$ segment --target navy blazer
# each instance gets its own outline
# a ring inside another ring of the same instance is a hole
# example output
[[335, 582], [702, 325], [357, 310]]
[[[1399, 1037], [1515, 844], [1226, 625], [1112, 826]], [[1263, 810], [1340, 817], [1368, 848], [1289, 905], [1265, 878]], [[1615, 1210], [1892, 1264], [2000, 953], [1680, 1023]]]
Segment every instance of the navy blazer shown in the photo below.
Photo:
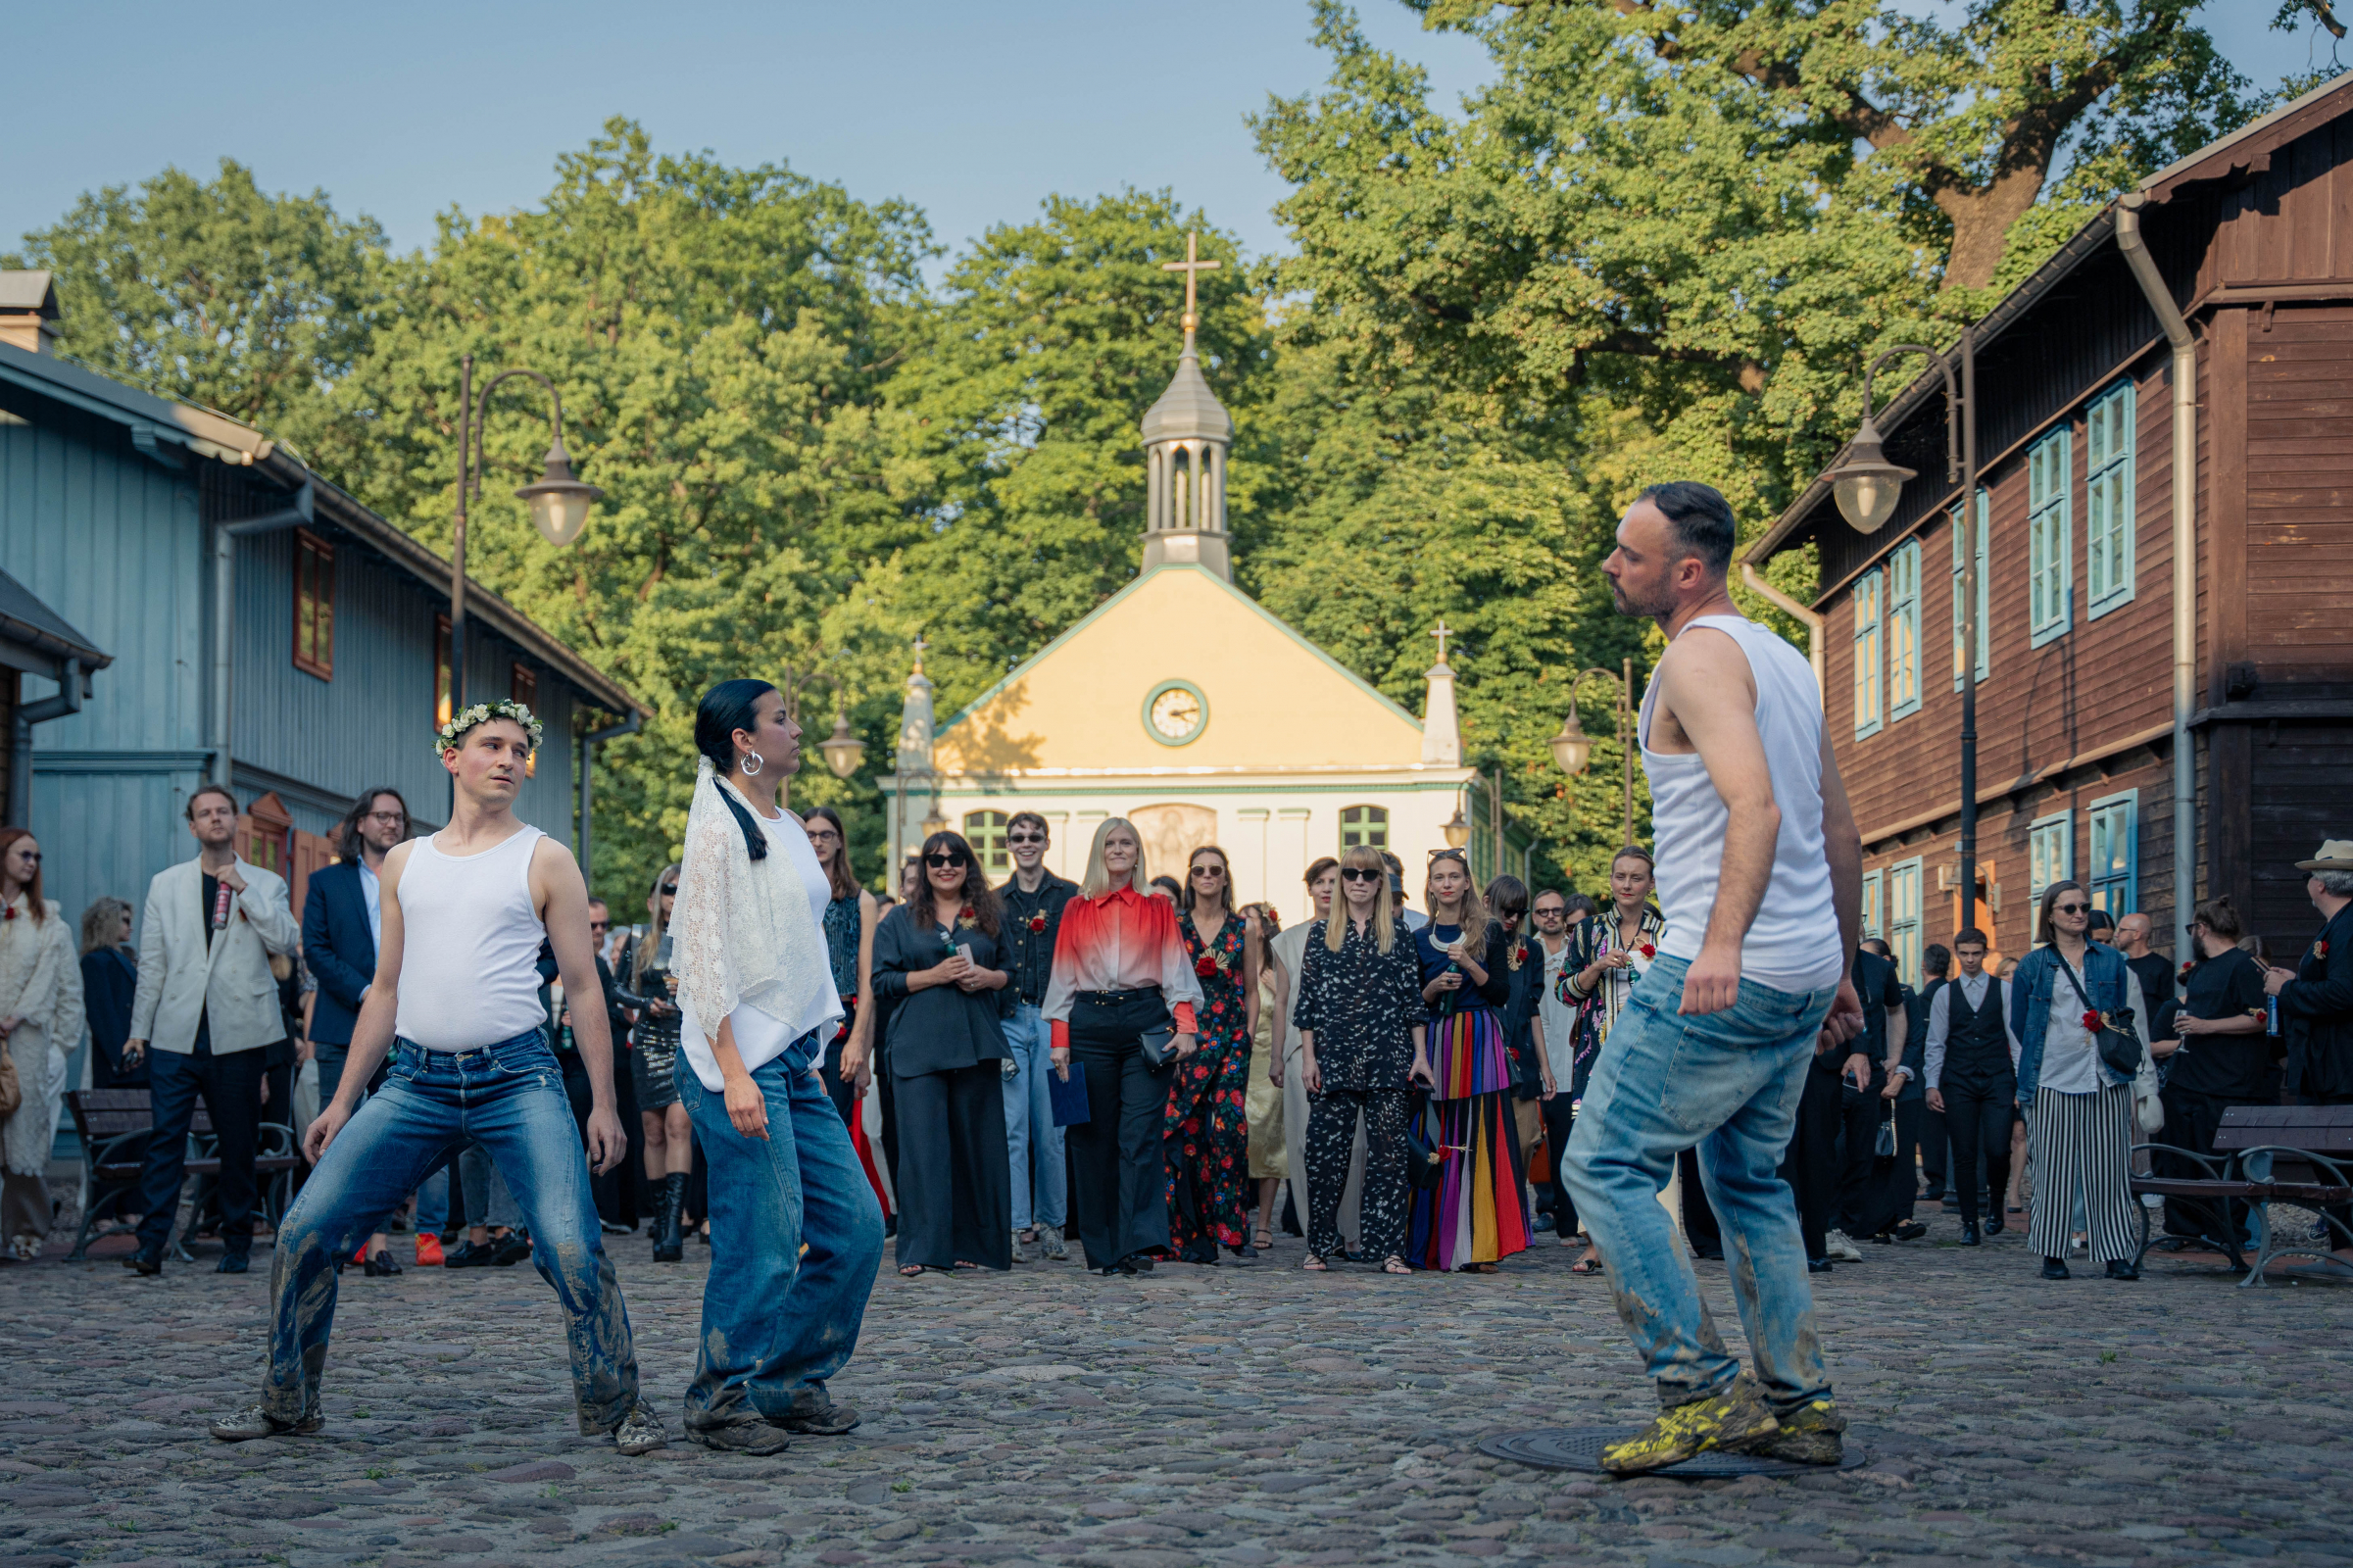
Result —
[[377, 962], [376, 943], [370, 928], [358, 864], [341, 862], [316, 871], [310, 876], [302, 921], [303, 956], [319, 985], [310, 1033], [314, 1043], [342, 1046], [351, 1043], [363, 990], [372, 982]]

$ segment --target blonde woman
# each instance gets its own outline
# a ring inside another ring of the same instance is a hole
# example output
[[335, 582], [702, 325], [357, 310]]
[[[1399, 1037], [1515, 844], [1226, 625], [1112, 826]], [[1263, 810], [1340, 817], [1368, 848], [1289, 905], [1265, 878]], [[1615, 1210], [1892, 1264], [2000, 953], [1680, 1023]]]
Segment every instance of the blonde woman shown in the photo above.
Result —
[[639, 1009], [639, 1020], [633, 1030], [630, 1068], [643, 1127], [645, 1176], [655, 1195], [655, 1213], [650, 1227], [654, 1261], [673, 1262], [683, 1260], [683, 1216], [693, 1153], [692, 1123], [677, 1087], [677, 1055], [681, 1038], [671, 925], [682, 868], [675, 862], [662, 868], [655, 879], [646, 901], [650, 918], [646, 935], [623, 952], [621, 1001]]
[[63, 1082], [65, 1063], [61, 1046], [78, 1036], [82, 1006], [80, 975], [73, 940], [58, 905], [42, 896], [40, 845], [27, 830], [0, 829], [0, 1040], [16, 1068], [22, 1102], [0, 1126], [0, 1152], [5, 1154], [5, 1178], [0, 1183], [0, 1226], [11, 1257], [20, 1262], [37, 1259], [54, 1218], [45, 1178], [58, 1106], [51, 1091]]
[[1360, 1115], [1365, 1126], [1367, 1146], [1360, 1211], [1362, 1248], [1392, 1274], [1406, 1274], [1407, 1127], [1413, 1110], [1413, 1086], [1432, 1083], [1414, 940], [1394, 913], [1385, 866], [1377, 850], [1360, 846], [1346, 851], [1340, 868], [1342, 896], [1329, 915], [1312, 926], [1303, 953], [1304, 971], [1294, 1018], [1301, 1040], [1301, 1077], [1312, 1103], [1307, 1138], [1310, 1201], [1307, 1271], [1324, 1271], [1341, 1249], [1339, 1211]]
[[1180, 1061], [1196, 1049], [1197, 1010], [1203, 995], [1178, 928], [1175, 904], [1149, 891], [1141, 836], [1129, 821], [1111, 816], [1096, 830], [1079, 893], [1064, 906], [1043, 1012], [1051, 1023], [1053, 1068], [1068, 1081], [1074, 1069], [1083, 1072], [1091, 1119], [1066, 1129], [1070, 1209], [1090, 1267], [1103, 1276], [1150, 1271], [1153, 1252], [1168, 1248], [1167, 1182], [1161, 1133], [1169, 1073], [1150, 1061], [1143, 1037], [1166, 1034], [1169, 1061]]
[[1444, 1145], [1451, 1153], [1441, 1185], [1415, 1194], [1408, 1254], [1420, 1267], [1493, 1273], [1499, 1259], [1525, 1250], [1534, 1225], [1527, 1209], [1524, 1159], [1517, 1133], [1511, 1068], [1501, 1012], [1511, 992], [1500, 929], [1490, 919], [1461, 850], [1444, 850], [1431, 857], [1425, 895], [1431, 923], [1413, 933], [1431, 1024], [1429, 1048]]

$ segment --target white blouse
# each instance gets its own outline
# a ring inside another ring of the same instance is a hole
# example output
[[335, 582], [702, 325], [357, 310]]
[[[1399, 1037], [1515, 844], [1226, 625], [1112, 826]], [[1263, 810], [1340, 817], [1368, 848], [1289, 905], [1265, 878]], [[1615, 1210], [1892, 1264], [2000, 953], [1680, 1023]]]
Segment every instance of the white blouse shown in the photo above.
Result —
[[[2055, 978], [2047, 1016], [2038, 1087], [2069, 1094], [2093, 1094], [2103, 1087], [2095, 1039], [2083, 1022], [2083, 1007], [2064, 975]], [[2136, 1029], [2145, 1039], [2148, 1015], [2137, 976], [2128, 968], [2126, 1004], [2132, 1009]]]
[[[781, 1018], [752, 1002], [740, 1002], [730, 1014], [735, 1046], [748, 1073], [783, 1055], [795, 1041], [842, 1016], [844, 1009], [828, 969], [822, 996], [812, 996], [796, 1019]], [[832, 896], [830, 881], [800, 824], [787, 812], [770, 819], [755, 811], [768, 840], [771, 857], [781, 856], [785, 867], [796, 874], [809, 901], [813, 918], [820, 922]], [[715, 1027], [706, 1035], [682, 993], [680, 1045], [703, 1086], [711, 1093], [723, 1090], [724, 1082], [711, 1042]]]

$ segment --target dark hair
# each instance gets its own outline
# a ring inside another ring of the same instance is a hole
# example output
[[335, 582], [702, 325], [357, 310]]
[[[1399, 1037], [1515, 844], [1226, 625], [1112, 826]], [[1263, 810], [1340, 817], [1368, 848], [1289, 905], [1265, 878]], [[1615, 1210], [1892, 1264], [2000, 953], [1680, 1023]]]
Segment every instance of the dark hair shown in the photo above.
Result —
[[1924, 949], [1923, 959], [1924, 974], [1940, 977], [1946, 974], [1953, 961], [1950, 950], [1939, 944], [1930, 944]]
[[[697, 751], [711, 762], [715, 774], [725, 777], [736, 770], [735, 730], [751, 730], [757, 725], [756, 705], [760, 697], [777, 690], [771, 683], [756, 679], [740, 678], [721, 682], [705, 693], [698, 706], [694, 732]], [[718, 792], [744, 833], [749, 858], [756, 862], [766, 858], [769, 846], [764, 831], [733, 790], [722, 786]]]
[[1527, 914], [1532, 899], [1526, 885], [1517, 877], [1507, 874], [1501, 874], [1490, 881], [1485, 894], [1491, 913], [1499, 920], [1507, 913]]
[[1051, 838], [1051, 829], [1043, 815], [1037, 811], [1024, 809], [1009, 816], [1005, 826], [1008, 833], [1015, 827], [1025, 823], [1034, 824], [1041, 833]]
[[1592, 897], [1583, 893], [1572, 893], [1567, 896], [1566, 905], [1566, 914], [1573, 916], [1581, 912], [1589, 918], [1598, 915], [1598, 906]]
[[[36, 923], [45, 920], [46, 914], [42, 887], [40, 866], [36, 864], [33, 874], [25, 886], [27, 912]], [[34, 836], [29, 829], [12, 826], [0, 829], [0, 857], [4, 857], [7, 852], [17, 841]], [[21, 765], [29, 765], [29, 758], [19, 760]]]
[[[2042, 944], [2055, 943], [2054, 929], [2051, 923], [2054, 905], [2060, 896], [2068, 891], [2083, 894], [2088, 902], [2088, 890], [2080, 882], [2070, 879], [2063, 879], [2048, 886], [2041, 895], [2038, 907], [2037, 928], [2040, 934], [2038, 940]], [[2085, 935], [2088, 941], [2088, 927]]]
[[192, 823], [197, 801], [208, 795], [219, 795], [228, 802], [233, 812], [240, 812], [236, 798], [228, 786], [216, 782], [208, 782], [197, 787], [187, 799], [184, 808], [185, 818]]
[[2115, 927], [2115, 920], [2107, 910], [2095, 906], [2089, 913], [2087, 931], [2095, 933], [2105, 930], [2112, 931]]
[[2212, 933], [2234, 944], [2244, 935], [2243, 923], [2230, 899], [2227, 897], [2218, 897], [2197, 903], [2193, 907], [2192, 922], [2205, 924]]
[[1309, 887], [1327, 871], [1338, 869], [1340, 862], [1336, 858], [1326, 856], [1318, 858], [1307, 866], [1303, 881]]
[[832, 825], [838, 837], [838, 847], [832, 859], [821, 863], [827, 875], [831, 897], [837, 901], [856, 897], [861, 889], [851, 871], [846, 829], [839, 814], [831, 807], [819, 806], [804, 813], [805, 820], [823, 819]]
[[[965, 858], [964, 874], [960, 889], [960, 896], [979, 928], [993, 939], [1000, 934], [1000, 904], [994, 891], [989, 885], [978, 858], [962, 835], [945, 830], [928, 836], [918, 854], [919, 859], [937, 851], [960, 852]], [[907, 907], [918, 931], [927, 931], [938, 924], [928, 866], [918, 878], [916, 890]]]
[[1886, 958], [1891, 957], [1891, 948], [1884, 938], [1869, 937], [1862, 940], [1858, 945], [1860, 949], [1871, 952], [1876, 956]]
[[1953, 944], [1955, 948], [1973, 945], [1982, 948], [1990, 948], [1985, 933], [1973, 926], [1962, 930], [1955, 936]]
[[1172, 903], [1179, 902], [1183, 894], [1183, 889], [1174, 878], [1163, 874], [1150, 878], [1150, 885], [1162, 890], [1168, 895]]
[[1192, 885], [1192, 873], [1195, 865], [1203, 854], [1214, 854], [1218, 858], [1226, 880], [1226, 888], [1222, 897], [1226, 911], [1231, 914], [1236, 912], [1230, 856], [1221, 848], [1213, 844], [1204, 844], [1193, 850], [1187, 858], [1187, 873], [1176, 901], [1181, 909], [1189, 913], [1195, 908], [1195, 897]]
[[1728, 570], [1737, 540], [1737, 521], [1727, 499], [1714, 487], [1695, 481], [1677, 481], [1646, 487], [1637, 500], [1651, 503], [1668, 520], [1676, 543], [1695, 557], [1711, 575], [1723, 576]]
[[1648, 873], [1655, 879], [1655, 859], [1649, 851], [1638, 844], [1629, 843], [1620, 847], [1611, 857], [1609, 864], [1612, 871], [1618, 860], [1630, 858], [1640, 858], [1644, 864]]
[[363, 856], [360, 834], [361, 824], [371, 811], [377, 798], [389, 795], [399, 803], [405, 821], [410, 813], [405, 799], [399, 790], [390, 786], [378, 786], [363, 791], [335, 828], [335, 845], [340, 861], [350, 864], [360, 863]]

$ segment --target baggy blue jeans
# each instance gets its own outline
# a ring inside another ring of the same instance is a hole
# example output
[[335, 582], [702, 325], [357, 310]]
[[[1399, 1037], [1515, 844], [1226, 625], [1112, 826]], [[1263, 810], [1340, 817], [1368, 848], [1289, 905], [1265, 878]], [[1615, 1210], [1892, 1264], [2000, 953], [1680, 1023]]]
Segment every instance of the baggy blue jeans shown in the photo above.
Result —
[[708, 1090], [683, 1059], [675, 1082], [709, 1163], [711, 1245], [696, 1375], [685, 1396], [685, 1424], [698, 1431], [822, 1410], [830, 1403], [825, 1383], [854, 1353], [884, 1248], [880, 1210], [843, 1122], [812, 1065], [821, 1049], [813, 1032], [751, 1075], [765, 1100], [768, 1122], [765, 1141], [738, 1134], [727, 1114], [722, 1093]]
[[1024, 1003], [1001, 1026], [1017, 1071], [1003, 1082], [1005, 1120], [1011, 1180], [1011, 1228], [1018, 1232], [1039, 1224], [1062, 1228], [1066, 1218], [1066, 1176], [1064, 1129], [1054, 1123], [1047, 1074], [1051, 1067], [1051, 1024], [1037, 1006]]
[[580, 1430], [590, 1436], [613, 1430], [635, 1406], [639, 1380], [630, 1324], [592, 1200], [587, 1164], [558, 1064], [540, 1030], [467, 1052], [431, 1051], [398, 1040], [385, 1089], [368, 1099], [331, 1145], [285, 1219], [278, 1236], [271, 1286], [275, 1302], [263, 1405], [274, 1419], [291, 1422], [317, 1412], [337, 1291], [336, 1260], [466, 1138], [480, 1142], [506, 1176], [532, 1235], [534, 1266], [555, 1290], [566, 1316], [568, 1348]]
[[1782, 1411], [1828, 1393], [1793, 1192], [1777, 1174], [1835, 986], [1788, 994], [1742, 979], [1735, 1006], [1713, 1015], [1679, 1016], [1688, 961], [1660, 956], [1637, 985], [1600, 1051], [1568, 1146], [1565, 1175], [1579, 1214], [1602, 1254], [1614, 1299], [1665, 1405], [1679, 1405], [1720, 1393], [1741, 1370], [1723, 1343], [1658, 1197], [1683, 1150], [1696, 1148], [1702, 1184], [1720, 1224], [1737, 1305], [1766, 1396]]

